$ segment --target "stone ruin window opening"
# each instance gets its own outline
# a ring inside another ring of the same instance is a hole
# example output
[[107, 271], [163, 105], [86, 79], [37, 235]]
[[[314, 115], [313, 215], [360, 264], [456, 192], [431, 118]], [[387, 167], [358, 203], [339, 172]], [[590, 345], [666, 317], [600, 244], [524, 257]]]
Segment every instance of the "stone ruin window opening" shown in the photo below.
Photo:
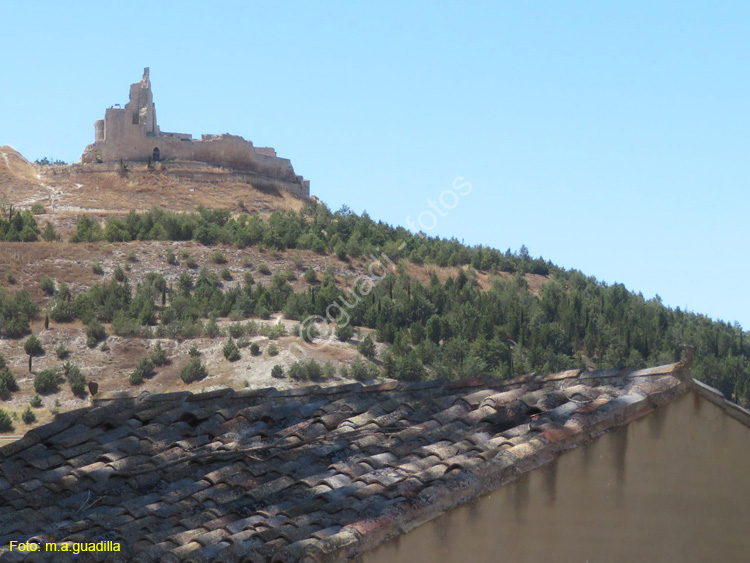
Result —
[[153, 149], [152, 160], [155, 162], [160, 160], [160, 151], [158, 147], [157, 147]]
[[139, 115], [136, 111], [135, 113], [134, 111], [132, 119], [132, 123], [135, 125], [138, 125], [139, 123]]

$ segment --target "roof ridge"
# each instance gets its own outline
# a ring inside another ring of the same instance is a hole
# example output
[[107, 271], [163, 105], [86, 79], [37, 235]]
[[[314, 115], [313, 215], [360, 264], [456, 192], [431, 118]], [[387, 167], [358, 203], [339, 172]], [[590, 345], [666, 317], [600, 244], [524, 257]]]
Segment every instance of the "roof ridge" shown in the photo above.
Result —
[[391, 392], [411, 392], [432, 389], [453, 389], [457, 390], [481, 387], [500, 390], [514, 389], [530, 383], [546, 383], [574, 379], [605, 379], [623, 377], [645, 377], [672, 374], [679, 374], [683, 380], [684, 362], [670, 364], [637, 370], [628, 368], [597, 370], [590, 373], [580, 369], [566, 370], [545, 375], [533, 372], [507, 380], [499, 380], [483, 377], [477, 377], [458, 380], [437, 379], [418, 382], [405, 382], [396, 380], [365, 386], [359, 382], [344, 383], [325, 387], [315, 384], [281, 390], [271, 387], [237, 390], [227, 387], [197, 393], [187, 390], [152, 394], [145, 390], [136, 397], [101, 397], [93, 399], [91, 405], [57, 415], [52, 421], [30, 430], [22, 439], [0, 447], [0, 455], [12, 455], [70, 427], [82, 415], [112, 405], [139, 405], [164, 402], [193, 403], [226, 398], [246, 398], [265, 397], [276, 399], [283, 398], [328, 396], [337, 394]]

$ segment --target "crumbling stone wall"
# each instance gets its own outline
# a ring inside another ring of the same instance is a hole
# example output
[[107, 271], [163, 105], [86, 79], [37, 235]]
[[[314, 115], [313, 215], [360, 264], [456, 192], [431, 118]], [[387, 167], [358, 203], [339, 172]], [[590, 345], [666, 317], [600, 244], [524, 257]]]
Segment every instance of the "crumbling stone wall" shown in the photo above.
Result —
[[95, 122], [95, 142], [87, 147], [81, 158], [83, 164], [125, 161], [169, 160], [196, 161], [252, 173], [268, 179], [301, 196], [309, 196], [309, 182], [296, 174], [289, 160], [277, 157], [274, 149], [266, 147], [256, 149], [250, 141], [234, 135], [203, 135], [201, 139], [193, 139], [191, 134], [161, 132], [157, 124], [148, 68], [146, 68], [141, 81], [131, 85], [129, 101], [124, 108], [115, 106], [106, 110], [104, 119]]

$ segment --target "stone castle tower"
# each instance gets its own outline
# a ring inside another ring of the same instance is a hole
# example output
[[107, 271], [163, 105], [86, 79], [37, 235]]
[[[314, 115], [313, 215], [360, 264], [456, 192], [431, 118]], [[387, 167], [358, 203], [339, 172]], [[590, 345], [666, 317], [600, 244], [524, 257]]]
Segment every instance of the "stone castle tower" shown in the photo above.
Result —
[[234, 169], [253, 179], [279, 186], [301, 196], [309, 196], [309, 181], [295, 174], [290, 161], [276, 156], [275, 150], [267, 147], [257, 147], [241, 137], [227, 134], [219, 135], [202, 135], [200, 139], [193, 139], [191, 134], [161, 132], [157, 123], [149, 73], [149, 68], [145, 68], [142, 80], [131, 85], [128, 103], [122, 108], [116, 105], [107, 109], [104, 118], [95, 122], [95, 142], [87, 147], [81, 158], [83, 164], [109, 163], [123, 161], [134, 161], [139, 162], [167, 160], [181, 162], [197, 162]]

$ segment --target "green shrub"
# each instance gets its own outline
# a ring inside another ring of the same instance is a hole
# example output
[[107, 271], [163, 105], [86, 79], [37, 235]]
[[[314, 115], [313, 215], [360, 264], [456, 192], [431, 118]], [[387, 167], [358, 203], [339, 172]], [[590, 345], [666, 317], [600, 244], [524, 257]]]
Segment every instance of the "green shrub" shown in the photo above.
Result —
[[24, 342], [24, 350], [27, 355], [32, 356], [40, 356], [44, 354], [44, 350], [41, 342], [36, 336], [32, 335]]
[[72, 301], [72, 294], [68, 286], [65, 282], [61, 282], [58, 287], [57, 298], [62, 301]]
[[55, 353], [58, 359], [63, 360], [64, 360], [69, 357], [70, 353], [70, 352], [67, 348], [64, 343], [60, 343], [55, 349]]
[[217, 250], [217, 251], [213, 252], [212, 257], [212, 261], [217, 264], [221, 265], [222, 264], [226, 264], [227, 260], [225, 256], [222, 252]]
[[0, 432], [8, 432], [13, 430], [14, 428], [11, 417], [8, 414], [4, 409], [0, 409]]
[[50, 296], [55, 293], [55, 283], [50, 277], [46, 276], [41, 279], [40, 286], [43, 292]]
[[57, 240], [57, 235], [55, 231], [54, 227], [51, 223], [47, 222], [44, 229], [42, 233], [42, 238], [47, 242], [52, 242]]
[[260, 346], [256, 343], [254, 342], [250, 345], [250, 349], [251, 355], [256, 356], [260, 355], [261, 353]]
[[2, 380], [0, 380], [0, 396], [3, 400], [7, 400], [11, 398], [12, 394], [10, 390], [7, 388], [7, 384]]
[[330, 370], [324, 371], [323, 366], [313, 359], [310, 359], [304, 362], [296, 362], [289, 367], [289, 376], [293, 379], [300, 381], [309, 380], [314, 381], [318, 381], [324, 378], [324, 373], [327, 377]]
[[35, 375], [34, 382], [34, 389], [36, 393], [43, 395], [58, 392], [58, 374], [56, 369], [52, 368], [48, 368]]
[[308, 379], [314, 381], [320, 380], [322, 376], [323, 372], [322, 367], [319, 363], [312, 359], [311, 359], [304, 363], [304, 368]]
[[0, 239], [9, 242], [32, 242], [38, 240], [37, 229], [37, 224], [30, 210], [21, 212], [14, 210], [12, 205], [9, 209], [2, 205], [2, 216], [0, 216]]
[[264, 275], [270, 275], [271, 273], [270, 267], [269, 267], [267, 263], [263, 262], [262, 263], [258, 265], [258, 272]]
[[31, 207], [31, 212], [35, 215], [45, 214], [45, 209], [44, 205], [40, 202], [35, 202]]
[[69, 384], [74, 395], [81, 397], [86, 396], [86, 381], [85, 377], [77, 366], [69, 362], [65, 362], [62, 367], [63, 372]]
[[27, 407], [25, 411], [22, 414], [22, 419], [25, 424], [29, 425], [35, 422], [36, 420], [36, 416], [34, 412], [32, 411], [30, 407]]
[[192, 382], [204, 379], [208, 374], [205, 365], [201, 363], [200, 359], [194, 356], [190, 361], [181, 371], [180, 376], [183, 381], [188, 384]]
[[152, 374], [154, 370], [154, 365], [150, 358], [144, 356], [138, 363], [136, 367], [129, 377], [130, 384], [137, 385], [142, 383], [144, 379], [149, 378]]
[[83, 242], [96, 242], [102, 240], [102, 230], [98, 221], [93, 220], [85, 215], [79, 217], [77, 224], [76, 231], [71, 237], [69, 241], [74, 243]]
[[107, 221], [103, 236], [108, 242], [126, 242], [132, 240], [132, 238], [126, 223], [123, 219], [111, 217]]
[[216, 321], [212, 316], [206, 324], [203, 331], [205, 336], [209, 338], [215, 338], [221, 334], [221, 331]]
[[355, 358], [352, 363], [349, 370], [349, 376], [359, 381], [374, 379], [379, 376], [379, 369], [373, 364], [360, 358]]
[[161, 346], [161, 342], [157, 342], [156, 346], [155, 346], [150, 358], [154, 366], [161, 366], [166, 365], [169, 361], [167, 357], [166, 352]]
[[231, 281], [233, 278], [231, 273], [229, 269], [225, 268], [221, 270], [220, 275], [223, 280], [227, 281]]
[[239, 338], [245, 335], [245, 326], [239, 322], [230, 324], [228, 328], [228, 333], [234, 338]]
[[127, 258], [126, 256], [127, 261], [133, 263], [137, 261], [137, 256], [135, 252], [131, 250], [127, 255]]
[[343, 261], [347, 259], [346, 247], [342, 241], [339, 241], [335, 246], [334, 251], [338, 258]]
[[100, 275], [104, 274], [102, 265], [99, 260], [95, 260], [95, 261], [91, 263], [91, 269], [94, 274]]
[[5, 336], [12, 339], [19, 338], [30, 331], [29, 323], [27, 319], [23, 318], [13, 318], [5, 321], [5, 327], [0, 322], [0, 334], [4, 333]]
[[271, 373], [272, 377], [277, 378], [282, 378], [284, 373], [283, 367], [277, 364], [273, 366]]
[[361, 342], [358, 346], [358, 351], [364, 356], [369, 359], [374, 358], [376, 351], [375, 345], [369, 333]]
[[268, 347], [267, 348], [268, 355], [272, 357], [276, 356], [280, 353], [279, 352], [277, 345], [274, 343], [270, 343]]
[[19, 388], [15, 377], [7, 366], [0, 369], [0, 398], [6, 399], [6, 400], [10, 398], [12, 392], [18, 391]]
[[194, 280], [191, 274], [185, 271], [179, 275], [177, 284], [181, 294], [186, 297], [189, 297], [194, 286]]
[[189, 355], [194, 358], [200, 357], [201, 353], [196, 344], [193, 344], [189, 350]]
[[125, 281], [126, 277], [125, 273], [121, 266], [118, 265], [114, 270], [113, 272], [113, 276], [116, 281], [121, 282]]
[[228, 361], [233, 362], [239, 360], [241, 356], [239, 350], [236, 345], [232, 337], [230, 337], [223, 347], [223, 355]]
[[70, 387], [72, 392], [75, 396], [82, 397], [86, 396], [86, 383], [85, 379], [82, 375], [77, 378], [70, 381]]
[[102, 340], [106, 337], [106, 332], [104, 327], [101, 322], [94, 318], [90, 320], [87, 326], [86, 335], [87, 333], [87, 343], [88, 347], [93, 348]]
[[335, 333], [336, 338], [340, 341], [345, 342], [352, 338], [354, 335], [354, 330], [352, 326], [348, 324], [344, 325], [340, 325], [336, 328]]
[[7, 387], [10, 391], [18, 391], [18, 387], [17, 382], [15, 377], [8, 366], [4, 366], [0, 371], [0, 381], [4, 382]]
[[313, 284], [317, 282], [317, 275], [316, 271], [311, 268], [309, 268], [305, 271], [304, 276], [304, 278], [308, 284]]
[[188, 268], [192, 269], [196, 269], [199, 267], [197, 261], [191, 256], [189, 256], [185, 258], [185, 263]]
[[57, 290], [57, 294], [53, 301], [49, 312], [50, 318], [60, 323], [73, 321], [76, 315], [75, 307], [72, 298], [71, 292], [67, 285], [63, 282], [61, 282]]
[[38, 394], [35, 394], [32, 398], [29, 403], [31, 407], [36, 408], [40, 408], [43, 406], [43, 402], [41, 398]]
[[244, 280], [246, 285], [248, 286], [252, 286], [255, 282], [254, 278], [251, 272], [246, 272], [244, 275]]
[[110, 327], [112, 333], [119, 336], [142, 337], [147, 337], [148, 333], [148, 328], [143, 326], [138, 319], [131, 318], [123, 311], [117, 311], [115, 314]]
[[276, 323], [269, 329], [266, 335], [270, 340], [276, 340], [282, 336], [287, 336], [287, 331], [286, 326], [282, 323]]
[[320, 331], [315, 325], [311, 323], [306, 326], [305, 327], [301, 334], [302, 339], [306, 342], [311, 343], [314, 339], [320, 335]]
[[168, 264], [172, 265], [176, 265], [177, 263], [177, 259], [175, 253], [171, 250], [169, 250], [167, 254], [166, 260]]
[[16, 278], [15, 274], [11, 271], [7, 271], [5, 277], [6, 281], [10, 284], [12, 285], [16, 283]]

